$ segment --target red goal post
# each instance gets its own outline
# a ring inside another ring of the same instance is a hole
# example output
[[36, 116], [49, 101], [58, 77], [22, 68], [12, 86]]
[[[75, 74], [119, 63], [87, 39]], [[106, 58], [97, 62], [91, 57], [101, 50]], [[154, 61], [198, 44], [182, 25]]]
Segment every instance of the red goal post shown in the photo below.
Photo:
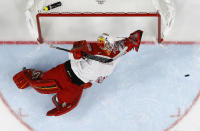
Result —
[[[38, 41], [39, 43], [43, 43], [44, 41], [41, 29], [41, 25], [40, 18], [43, 17], [157, 17], [158, 24], [157, 25], [157, 39], [158, 43], [161, 43], [163, 40], [161, 33], [161, 14], [160, 16], [159, 12], [146, 13], [147, 12], [141, 13], [129, 12], [125, 13], [119, 12], [118, 13], [114, 12], [105, 12], [107, 13], [97, 12], [67, 12], [65, 13], [38, 13], [36, 16], [37, 25], [38, 33]], [[68, 41], [64, 42], [67, 43], [67, 42]]]

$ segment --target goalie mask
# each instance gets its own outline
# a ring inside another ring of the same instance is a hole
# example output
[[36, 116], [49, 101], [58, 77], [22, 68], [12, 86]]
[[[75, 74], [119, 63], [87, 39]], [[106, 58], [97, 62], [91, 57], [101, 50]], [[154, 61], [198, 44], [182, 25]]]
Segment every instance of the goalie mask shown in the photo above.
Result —
[[109, 34], [103, 33], [102, 35], [98, 37], [97, 41], [97, 45], [103, 50], [110, 51], [111, 52], [114, 46], [114, 42], [113, 38], [108, 35]]

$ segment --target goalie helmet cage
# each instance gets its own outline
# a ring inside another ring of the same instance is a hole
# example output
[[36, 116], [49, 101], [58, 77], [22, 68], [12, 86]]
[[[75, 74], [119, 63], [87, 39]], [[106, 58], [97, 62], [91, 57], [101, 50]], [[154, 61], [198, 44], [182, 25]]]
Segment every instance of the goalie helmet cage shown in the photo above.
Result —
[[127, 13], [121, 12], [115, 13], [117, 12], [104, 12], [106, 13], [100, 12], [76, 12], [70, 13], [72, 12], [60, 13], [54, 13], [50, 12], [52, 13], [38, 13], [36, 16], [37, 27], [38, 33], [38, 39], [37, 39], [39, 43], [47, 42], [48, 43], [72, 43], [69, 41], [64, 41], [60, 42], [56, 41], [44, 41], [43, 34], [42, 36], [41, 23], [40, 18], [45, 17], [156, 17], [158, 22], [157, 27], [157, 42], [160, 43], [163, 41], [161, 30], [161, 16], [159, 12], [154, 12], [150, 13], [146, 12], [142, 13], [128, 12]]

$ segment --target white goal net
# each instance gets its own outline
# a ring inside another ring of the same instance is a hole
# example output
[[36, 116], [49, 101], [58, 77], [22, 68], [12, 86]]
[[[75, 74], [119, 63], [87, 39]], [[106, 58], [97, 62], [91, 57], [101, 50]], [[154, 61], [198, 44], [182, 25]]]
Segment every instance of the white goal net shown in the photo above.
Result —
[[[29, 0], [26, 13], [28, 26], [33, 36], [41, 42], [58, 41], [64, 41], [68, 42], [72, 41], [83, 40], [95, 41], [98, 36], [103, 33], [108, 33], [115, 37], [126, 37], [132, 32], [139, 29], [144, 31], [143, 40], [148, 41], [156, 41], [161, 42], [163, 38], [169, 31], [173, 22], [175, 13], [174, 6], [172, 2], [168, 0], [147, 0], [122, 0], [124, 1], [118, 0], [72, 0]], [[51, 9], [49, 6], [59, 2], [58, 7]]]

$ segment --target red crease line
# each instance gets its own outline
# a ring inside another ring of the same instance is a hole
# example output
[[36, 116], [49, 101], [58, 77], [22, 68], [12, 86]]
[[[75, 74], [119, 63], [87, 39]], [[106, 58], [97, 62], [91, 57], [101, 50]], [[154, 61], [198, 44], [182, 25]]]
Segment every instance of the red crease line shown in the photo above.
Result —
[[13, 116], [23, 125], [28, 129], [31, 131], [34, 131], [34, 129], [32, 128], [19, 117], [11, 108], [3, 96], [1, 92], [0, 93], [0, 98], [5, 105]]

